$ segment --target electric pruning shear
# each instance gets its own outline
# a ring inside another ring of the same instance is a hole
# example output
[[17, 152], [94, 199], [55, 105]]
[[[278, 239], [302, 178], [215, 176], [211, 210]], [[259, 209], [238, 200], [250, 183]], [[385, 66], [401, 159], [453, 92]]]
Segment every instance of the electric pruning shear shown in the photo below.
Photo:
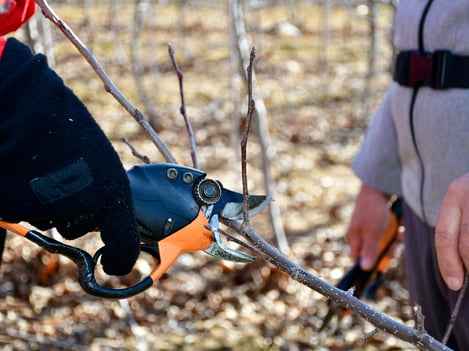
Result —
[[[101, 254], [101, 248], [92, 256], [85, 250], [60, 242], [35, 230], [31, 230], [20, 224], [0, 221], [0, 227], [22, 236], [50, 252], [65, 255], [77, 265], [79, 282], [84, 291], [94, 296], [110, 298], [125, 298], [133, 296], [151, 287], [170, 267], [182, 253], [203, 250], [210, 255], [236, 262], [253, 262], [255, 257], [231, 249], [224, 244], [218, 231], [220, 218], [239, 220], [243, 218], [244, 195], [224, 188], [220, 181], [208, 178], [205, 172], [192, 168], [170, 163], [157, 163], [135, 166], [127, 172], [130, 181], [136, 217], [138, 223], [142, 245], [141, 250], [151, 255], [156, 265], [150, 275], [134, 285], [124, 288], [109, 288], [101, 286], [95, 279], [95, 268]], [[270, 198], [263, 195], [249, 195], [249, 216], [252, 217], [264, 209], [270, 203]]]

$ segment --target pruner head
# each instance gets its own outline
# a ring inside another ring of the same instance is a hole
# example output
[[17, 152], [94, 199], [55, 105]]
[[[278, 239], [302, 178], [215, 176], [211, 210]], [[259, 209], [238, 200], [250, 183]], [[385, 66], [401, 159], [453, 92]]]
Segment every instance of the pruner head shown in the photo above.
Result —
[[[241, 194], [224, 188], [220, 182], [215, 180], [205, 178], [200, 182], [196, 188], [195, 195], [201, 205], [204, 212], [210, 224], [210, 229], [213, 234], [213, 240], [211, 246], [204, 251], [209, 254], [228, 261], [248, 263], [254, 261], [255, 257], [231, 249], [224, 244], [219, 233], [219, 217], [231, 220], [241, 220], [243, 217], [243, 212], [244, 206], [243, 202], [244, 196]], [[249, 196], [248, 209], [248, 214], [249, 218], [253, 217], [267, 207], [270, 201], [270, 197], [262, 195]]]
[[[220, 217], [232, 220], [241, 220], [243, 213], [243, 195], [224, 188], [220, 181], [212, 179], [206, 177], [206, 173], [197, 169], [169, 163], [156, 163], [158, 164], [143, 165], [134, 167], [127, 172], [130, 181], [136, 217], [139, 224], [142, 241], [151, 245], [158, 245], [161, 257], [163, 253], [161, 247], [164, 243], [171, 242], [171, 247], [179, 247], [183, 252], [202, 250], [210, 254], [226, 260], [241, 262], [252, 262], [254, 258], [231, 249], [224, 245], [220, 237], [218, 221]], [[270, 197], [255, 195], [249, 197], [249, 217], [254, 216], [266, 207], [270, 201]], [[203, 245], [198, 244], [199, 240], [195, 240], [189, 245], [185, 244], [186, 239], [179, 239], [179, 234], [183, 232], [191, 232], [194, 237], [202, 236]], [[210, 238], [208, 245], [205, 240], [208, 234]], [[206, 222], [200, 220], [201, 213]]]
[[[218, 215], [226, 219], [237, 220], [241, 220], [243, 217], [243, 208], [244, 198], [243, 194], [224, 188], [220, 181], [204, 177], [198, 180], [194, 186], [193, 191], [194, 198], [203, 210], [209, 221], [213, 215]], [[267, 207], [270, 202], [270, 197], [263, 195], [249, 195], [248, 210], [248, 214], [250, 218], [257, 214]]]

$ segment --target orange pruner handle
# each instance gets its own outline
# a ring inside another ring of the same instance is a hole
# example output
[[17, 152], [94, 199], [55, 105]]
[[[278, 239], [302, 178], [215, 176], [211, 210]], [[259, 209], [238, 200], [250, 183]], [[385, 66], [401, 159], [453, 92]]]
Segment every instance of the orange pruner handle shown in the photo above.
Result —
[[208, 222], [202, 211], [200, 211], [198, 216], [190, 223], [178, 231], [157, 242], [158, 249], [159, 253], [160, 263], [152, 272], [150, 276], [153, 281], [158, 280], [163, 275], [182, 253], [208, 249], [212, 243], [213, 237], [212, 233], [208, 228]]
[[379, 246], [379, 256], [375, 266], [375, 271], [381, 272], [385, 270], [388, 266], [391, 259], [392, 253], [392, 248], [398, 237], [400, 227], [402, 223], [402, 200], [398, 198], [393, 204], [391, 208], [391, 221], [386, 230], [381, 238]]

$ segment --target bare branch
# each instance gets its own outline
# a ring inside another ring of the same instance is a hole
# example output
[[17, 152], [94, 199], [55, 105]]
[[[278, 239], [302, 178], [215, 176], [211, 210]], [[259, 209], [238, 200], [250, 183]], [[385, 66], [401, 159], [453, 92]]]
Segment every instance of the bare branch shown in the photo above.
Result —
[[141, 112], [128, 101], [115, 85], [89, 49], [85, 46], [64, 21], [55, 13], [46, 0], [35, 0], [36, 4], [41, 8], [43, 15], [53, 23], [67, 38], [78, 50], [90, 65], [101, 80], [103, 82], [105, 90], [115, 97], [115, 98], [129, 113], [140, 125], [147, 133], [157, 148], [168, 162], [177, 163], [175, 158]]
[[317, 292], [365, 319], [376, 327], [393, 335], [417, 347], [422, 350], [438, 351], [448, 351], [452, 350], [425, 332], [424, 333], [400, 323], [381, 313], [369, 305], [363, 302], [347, 292], [337, 288], [334, 286], [310, 273], [300, 266], [284, 256], [275, 248], [268, 243], [251, 228], [249, 228], [236, 221], [222, 219], [222, 222], [247, 238], [262, 253], [266, 260], [295, 280]]
[[[270, 146], [266, 107], [261, 95], [255, 85], [256, 81], [256, 76], [254, 71], [252, 70], [250, 78], [254, 85], [252, 89], [253, 98], [256, 104], [255, 116], [257, 117], [255, 121], [257, 125], [257, 133], [259, 137], [259, 142], [262, 152], [262, 165], [264, 176], [264, 182], [267, 194], [273, 198], [276, 198], [277, 190], [270, 166], [273, 161], [272, 147]], [[249, 66], [250, 57], [248, 39], [242, 6], [242, 2], [237, 0], [229, 0], [230, 12], [230, 21], [232, 22], [233, 34], [237, 43], [239, 59], [242, 63], [243, 67]], [[276, 237], [279, 248], [284, 254], [289, 254], [291, 250], [287, 240], [284, 228], [280, 209], [276, 202], [271, 202], [268, 209], [272, 227]], [[247, 82], [247, 76], [244, 71], [243, 74]]]
[[416, 328], [418, 335], [423, 335], [427, 332], [425, 332], [424, 323], [425, 317], [422, 312], [421, 306], [417, 304], [417, 305], [414, 306], [414, 312], [416, 316]]
[[459, 314], [460, 309], [466, 293], [469, 283], [469, 272], [466, 272], [465, 279], [463, 285], [463, 286], [460, 291], [454, 308], [444, 336], [442, 340], [442, 342], [446, 345], [452, 332], [455, 323]]
[[251, 125], [252, 118], [255, 110], [255, 103], [252, 97], [252, 81], [253, 65], [255, 58], [255, 48], [252, 48], [250, 56], [249, 64], [247, 68], [248, 86], [248, 108], [245, 126], [242, 137], [241, 142], [241, 156], [242, 176], [243, 194], [244, 198], [243, 205], [243, 221], [245, 225], [249, 225], [250, 221], [249, 216], [249, 194], [247, 176], [247, 147], [248, 137]]
[[168, 45], [168, 50], [171, 60], [173, 67], [177, 74], [179, 85], [180, 94], [181, 102], [180, 112], [183, 116], [187, 131], [189, 136], [191, 149], [191, 155], [193, 163], [194, 168], [199, 168], [197, 157], [195, 138], [193, 130], [189, 119], [187, 115], [183, 85], [183, 73], [180, 69], [175, 58], [174, 51], [171, 45]]
[[150, 164], [151, 162], [148, 156], [144, 155], [141, 154], [127, 138], [122, 138], [122, 141], [131, 149], [132, 155], [139, 159], [144, 163], [146, 164]]
[[247, 147], [248, 137], [252, 119], [255, 109], [255, 104], [252, 93], [253, 73], [253, 65], [255, 58], [255, 49], [252, 48], [247, 72], [248, 94], [248, 109], [246, 122], [241, 142], [242, 179], [244, 200], [243, 205], [243, 222], [239, 222], [222, 219], [222, 222], [247, 238], [254, 246], [252, 249], [263, 256], [266, 260], [275, 266], [280, 270], [286, 273], [292, 278], [325, 296], [342, 306], [359, 315], [380, 329], [388, 332], [424, 350], [449, 350], [446, 346], [442, 344], [425, 332], [424, 328], [413, 329], [395, 321], [353, 296], [353, 292], [341, 290], [318, 278], [284, 256], [275, 248], [269, 244], [252, 229], [249, 222], [249, 195], [247, 181]]
[[366, 343], [366, 341], [374, 337], [379, 331], [379, 329], [378, 328], [374, 328], [369, 332], [367, 333], [362, 336], [363, 343]]
[[[142, 61], [141, 44], [141, 36], [144, 26], [144, 18], [148, 11], [145, 0], [135, 0], [135, 7], [134, 20], [132, 32], [132, 39], [130, 42], [130, 54], [134, 79], [139, 98], [145, 109], [147, 116], [153, 127], [157, 130], [161, 130], [161, 124], [160, 120], [161, 116], [159, 116], [152, 103], [148, 92], [145, 86], [144, 71], [144, 66]], [[113, 7], [111, 3], [111, 8]]]

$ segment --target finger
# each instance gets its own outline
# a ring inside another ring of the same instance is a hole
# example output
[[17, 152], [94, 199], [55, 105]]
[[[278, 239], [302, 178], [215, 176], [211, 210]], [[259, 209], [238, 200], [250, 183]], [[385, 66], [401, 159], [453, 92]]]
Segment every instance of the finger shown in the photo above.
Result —
[[360, 259], [360, 267], [364, 270], [371, 270], [375, 264], [379, 253], [379, 240], [382, 230], [373, 226], [369, 227], [358, 225], [352, 220], [352, 222], [347, 232], [348, 239], [351, 250], [351, 257], [355, 260]]
[[443, 202], [437, 224], [435, 230], [435, 243], [439, 268], [444, 280], [450, 289], [454, 290], [458, 290], [461, 288], [463, 277], [462, 263], [459, 254], [459, 237], [461, 214], [459, 207], [450, 204], [446, 197]]
[[105, 245], [101, 260], [105, 273], [111, 275], [124, 275], [130, 272], [138, 257], [140, 252], [140, 242], [136, 222], [132, 214], [131, 208], [128, 206], [128, 202], [122, 202], [117, 205], [108, 213], [101, 216], [101, 222], [100, 226], [101, 232], [101, 237]]
[[387, 228], [389, 228], [391, 219], [389, 211], [386, 206], [384, 209], [384, 215], [381, 221], [373, 221], [372, 224], [364, 234], [364, 241], [362, 249], [360, 254], [361, 258], [361, 268], [364, 270], [371, 270], [376, 264], [381, 250], [383, 250], [386, 245], [381, 243], [381, 240], [389, 240], [389, 238], [385, 239], [389, 233]]
[[350, 249], [350, 254], [353, 260], [354, 260], [358, 259], [361, 249], [361, 243], [362, 241], [360, 237], [360, 231], [355, 228], [352, 223], [352, 225], [348, 228], [347, 233], [347, 238]]
[[361, 268], [366, 271], [371, 270], [374, 266], [377, 260], [378, 256], [379, 247], [379, 243], [378, 239], [374, 240], [366, 240], [361, 251], [360, 255], [361, 259], [360, 264]]

